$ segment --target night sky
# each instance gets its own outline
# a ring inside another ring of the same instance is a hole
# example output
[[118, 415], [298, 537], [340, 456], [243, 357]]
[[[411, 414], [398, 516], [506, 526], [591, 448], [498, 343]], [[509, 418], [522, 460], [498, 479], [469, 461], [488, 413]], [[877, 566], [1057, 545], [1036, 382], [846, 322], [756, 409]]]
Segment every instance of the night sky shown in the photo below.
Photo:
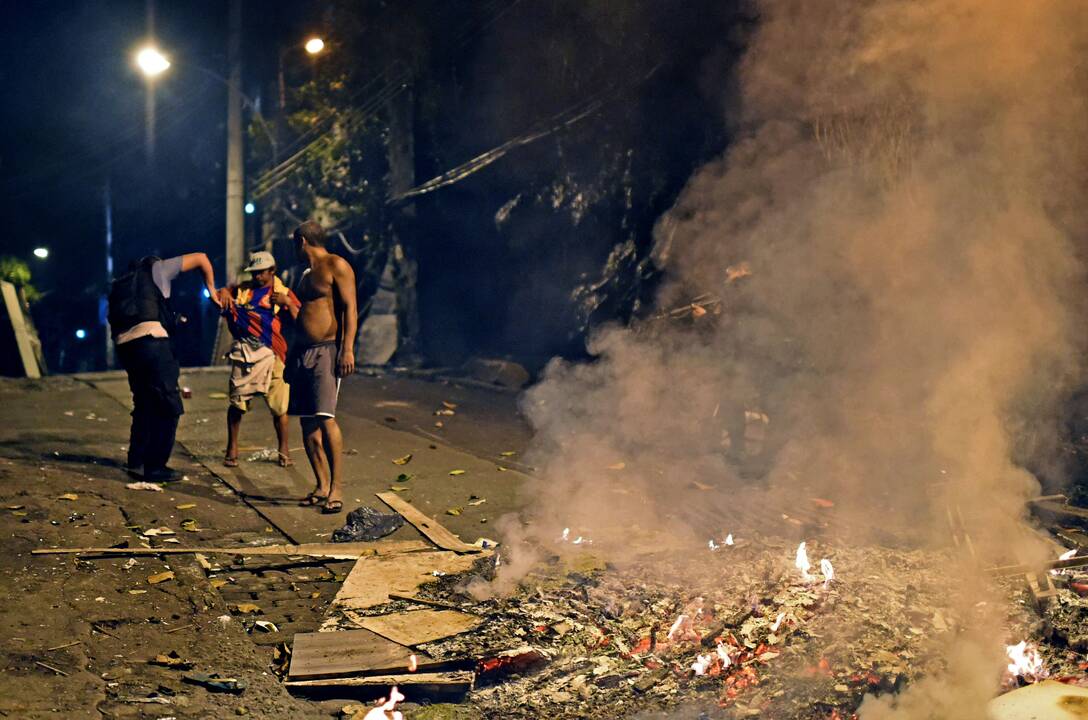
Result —
[[[120, 269], [131, 259], [150, 253], [166, 256], [192, 251], [208, 252], [222, 281], [226, 136], [226, 87], [206, 71], [226, 76], [227, 2], [217, 1], [157, 2], [155, 9], [155, 37], [174, 65], [157, 80], [157, 150], [154, 165], [147, 164], [145, 153], [145, 85], [134, 63], [134, 53], [147, 39], [145, 1], [70, 0], [4, 4], [4, 42], [0, 44], [3, 132], [0, 150], [3, 212], [6, 228], [0, 254], [16, 256], [31, 263], [34, 283], [46, 296], [33, 310], [52, 371], [89, 369], [102, 360], [94, 354], [104, 347], [104, 327], [98, 324], [99, 299], [106, 290], [105, 197], [108, 185], [112, 202], [114, 264]], [[320, 10], [314, 2], [251, 2], [244, 7], [244, 92], [261, 104], [272, 103], [278, 45], [319, 29]], [[195, 333], [215, 318], [200, 301], [196, 281], [182, 283], [179, 310], [192, 317]], [[50, 248], [50, 257], [43, 262], [31, 254], [39, 246]], [[77, 342], [75, 329], [86, 328], [89, 337]], [[183, 362], [200, 363], [200, 357], [183, 357]]]

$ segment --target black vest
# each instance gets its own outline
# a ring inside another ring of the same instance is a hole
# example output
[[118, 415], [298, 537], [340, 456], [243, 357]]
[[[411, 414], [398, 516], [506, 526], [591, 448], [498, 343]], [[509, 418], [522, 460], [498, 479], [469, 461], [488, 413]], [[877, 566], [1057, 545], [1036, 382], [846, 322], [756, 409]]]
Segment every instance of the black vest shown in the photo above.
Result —
[[108, 318], [111, 334], [114, 338], [141, 322], [158, 320], [169, 333], [173, 328], [173, 316], [162, 293], [154, 282], [151, 270], [152, 265], [160, 259], [152, 257], [145, 257], [138, 261], [133, 269], [112, 281], [108, 303]]

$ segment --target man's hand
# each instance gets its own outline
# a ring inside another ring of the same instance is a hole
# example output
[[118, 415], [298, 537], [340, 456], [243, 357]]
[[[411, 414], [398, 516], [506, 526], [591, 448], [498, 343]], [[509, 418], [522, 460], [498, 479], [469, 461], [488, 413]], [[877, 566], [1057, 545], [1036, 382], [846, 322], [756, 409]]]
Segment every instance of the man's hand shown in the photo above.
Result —
[[292, 304], [288, 292], [277, 292], [275, 291], [270, 294], [270, 299], [273, 304], [288, 307]]
[[350, 375], [354, 373], [355, 365], [355, 360], [353, 350], [347, 347], [345, 347], [340, 350], [337, 367], [337, 376], [342, 378]]
[[213, 285], [210, 285], [206, 288], [209, 294], [209, 298], [215, 305], [221, 309], [223, 309], [224, 306], [222, 298]]
[[218, 291], [213, 291], [211, 295], [215, 303], [222, 309], [229, 309], [235, 306], [232, 294], [229, 289], [224, 287], [219, 289]]

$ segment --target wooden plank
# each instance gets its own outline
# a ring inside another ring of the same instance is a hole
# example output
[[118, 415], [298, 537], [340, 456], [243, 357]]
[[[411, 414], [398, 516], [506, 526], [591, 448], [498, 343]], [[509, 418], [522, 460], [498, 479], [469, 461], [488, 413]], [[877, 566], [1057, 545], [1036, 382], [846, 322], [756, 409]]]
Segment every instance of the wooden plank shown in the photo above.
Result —
[[352, 631], [299, 633], [294, 636], [288, 680], [310, 680], [323, 678], [406, 671], [409, 666], [412, 650], [382, 637], [368, 630], [362, 629]]
[[432, 546], [426, 542], [412, 540], [369, 543], [328, 543], [288, 544], [261, 546], [166, 548], [115, 548], [93, 547], [36, 549], [31, 552], [36, 555], [55, 554], [69, 554], [115, 556], [142, 556], [147, 555], [204, 553], [209, 554], [227, 554], [249, 556], [266, 555], [302, 556], [324, 557], [334, 559], [356, 559], [367, 556], [377, 556], [428, 550]]
[[352, 612], [354, 620], [362, 627], [392, 641], [408, 646], [413, 646], [467, 632], [479, 626], [483, 621], [481, 617], [451, 610], [419, 610], [378, 616], [361, 617]]
[[471, 568], [476, 558], [447, 551], [431, 551], [359, 558], [345, 580], [329, 608], [330, 612], [345, 609], [359, 610], [388, 603], [390, 594], [413, 594], [420, 585], [437, 581], [436, 571], [448, 574], [463, 572]]
[[460, 553], [479, 553], [481, 548], [467, 544], [462, 541], [434, 519], [427, 516], [409, 503], [391, 492], [382, 492], [375, 495], [391, 508], [400, 514], [418, 530], [440, 548]]
[[423, 672], [323, 679], [296, 681], [288, 680], [284, 683], [285, 687], [298, 689], [313, 688], [387, 686], [431, 686], [442, 689], [448, 692], [462, 688], [467, 692], [473, 688], [475, 674], [471, 671], [454, 671], [427, 673]]

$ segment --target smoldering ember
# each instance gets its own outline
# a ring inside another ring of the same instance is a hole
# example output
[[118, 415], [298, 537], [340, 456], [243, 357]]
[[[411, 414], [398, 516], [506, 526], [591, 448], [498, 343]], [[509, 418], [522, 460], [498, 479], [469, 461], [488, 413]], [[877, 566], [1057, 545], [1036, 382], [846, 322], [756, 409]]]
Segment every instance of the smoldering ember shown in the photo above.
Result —
[[0, 521], [7, 549], [0, 558], [0, 714], [5, 717], [206, 718], [765, 718], [789, 720], [1058, 720], [1088, 713], [1088, 212], [1083, 197], [1088, 177], [1088, 5], [1078, 0], [695, 0], [235, 1], [130, 2], [31, 3], [6, 9], [9, 65], [4, 148], [9, 226], [0, 258]]

